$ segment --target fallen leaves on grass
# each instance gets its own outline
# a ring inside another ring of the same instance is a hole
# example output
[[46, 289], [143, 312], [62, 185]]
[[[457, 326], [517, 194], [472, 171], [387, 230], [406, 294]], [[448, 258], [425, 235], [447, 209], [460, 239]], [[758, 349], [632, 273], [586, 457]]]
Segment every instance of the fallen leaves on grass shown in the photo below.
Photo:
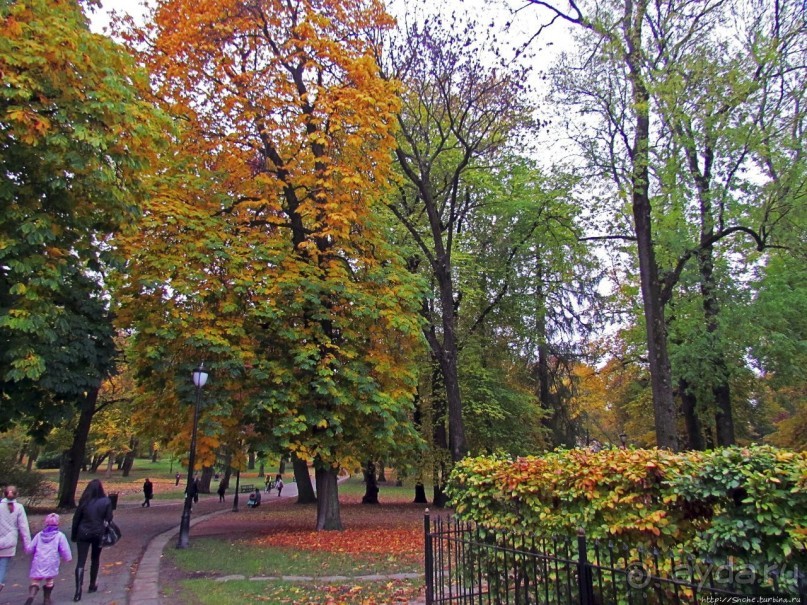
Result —
[[250, 541], [254, 544], [269, 547], [287, 547], [301, 550], [353, 554], [371, 554], [392, 555], [408, 559], [419, 560], [422, 556], [424, 546], [422, 531], [414, 529], [383, 528], [379, 529], [364, 528], [360, 529], [349, 529], [342, 531], [296, 531], [266, 535], [256, 540]]

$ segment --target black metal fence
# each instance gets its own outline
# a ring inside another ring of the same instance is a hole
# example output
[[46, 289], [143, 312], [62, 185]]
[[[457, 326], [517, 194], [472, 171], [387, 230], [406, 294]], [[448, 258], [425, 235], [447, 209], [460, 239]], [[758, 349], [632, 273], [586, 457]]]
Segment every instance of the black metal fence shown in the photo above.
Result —
[[666, 553], [588, 539], [581, 533], [577, 537], [549, 538], [500, 533], [451, 518], [432, 518], [427, 514], [424, 521], [425, 537], [426, 605], [456, 604], [571, 605], [710, 605], [714, 604], [807, 605], [807, 587], [801, 570], [770, 565], [762, 569], [735, 560], [718, 562], [706, 557], [700, 559], [680, 553]]

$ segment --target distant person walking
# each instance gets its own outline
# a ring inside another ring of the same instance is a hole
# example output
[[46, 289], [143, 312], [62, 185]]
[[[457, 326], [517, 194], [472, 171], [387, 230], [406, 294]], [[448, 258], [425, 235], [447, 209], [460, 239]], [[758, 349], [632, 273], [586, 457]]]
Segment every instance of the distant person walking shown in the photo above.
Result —
[[217, 491], [219, 498], [219, 502], [225, 502], [225, 495], [227, 487], [224, 481], [220, 481]]
[[77, 545], [77, 562], [75, 571], [76, 589], [75, 595], [73, 600], [77, 602], [82, 599], [82, 587], [87, 556], [91, 549], [90, 582], [88, 592], [93, 593], [98, 590], [97, 577], [100, 566], [101, 540], [105, 528], [105, 524], [113, 520], [112, 502], [106, 495], [100, 480], [94, 479], [89, 482], [80, 498], [78, 507], [74, 515], [72, 527], [71, 538]]
[[274, 482], [268, 474], [265, 479], [265, 493], [269, 494], [271, 490], [274, 486]]
[[23, 505], [16, 501], [17, 489], [15, 485], [7, 485], [4, 489], [4, 497], [0, 503], [0, 591], [2, 591], [9, 563], [16, 553], [16, 548], [19, 537], [22, 537], [23, 547], [27, 549], [31, 541], [28, 520]]
[[140, 507], [150, 507], [150, 501], [153, 497], [153, 484], [147, 477], [143, 485], [144, 501]]
[[175, 486], [178, 486], [181, 478], [181, 475], [178, 471], [175, 475]]
[[24, 605], [31, 605], [40, 589], [40, 583], [44, 582], [43, 591], [43, 605], [52, 605], [51, 594], [54, 587], [54, 580], [58, 576], [61, 559], [67, 562], [73, 559], [69, 543], [65, 534], [59, 531], [59, 515], [52, 513], [45, 518], [43, 530], [35, 535], [29, 546], [25, 549], [28, 554], [33, 554], [29, 576], [31, 583], [29, 587], [29, 595]]
[[278, 493], [278, 497], [280, 497], [284, 484], [282, 478], [283, 477], [279, 474], [276, 475], [275, 484], [275, 489], [276, 487]]

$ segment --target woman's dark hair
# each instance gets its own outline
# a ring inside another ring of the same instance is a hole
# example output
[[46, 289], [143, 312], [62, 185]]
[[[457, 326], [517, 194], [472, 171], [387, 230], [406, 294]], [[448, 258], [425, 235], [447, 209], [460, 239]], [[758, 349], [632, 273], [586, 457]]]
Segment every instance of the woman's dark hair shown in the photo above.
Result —
[[101, 481], [98, 479], [94, 479], [89, 482], [81, 496], [79, 502], [79, 507], [80, 507], [92, 500], [105, 497], [105, 493]]

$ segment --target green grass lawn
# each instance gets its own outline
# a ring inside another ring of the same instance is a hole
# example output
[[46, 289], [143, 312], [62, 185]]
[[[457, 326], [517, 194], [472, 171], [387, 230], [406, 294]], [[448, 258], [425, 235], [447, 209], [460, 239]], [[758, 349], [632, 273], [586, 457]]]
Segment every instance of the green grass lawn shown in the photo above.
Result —
[[192, 548], [184, 550], [166, 549], [160, 576], [174, 579], [161, 583], [166, 596], [175, 604], [269, 603], [291, 605], [373, 605], [385, 603], [405, 604], [415, 599], [423, 590], [422, 506], [411, 504], [414, 490], [410, 487], [381, 486], [380, 505], [364, 505], [360, 503], [365, 488], [360, 479], [354, 478], [340, 485], [340, 500], [345, 531], [314, 532], [316, 505], [302, 506], [289, 502], [242, 514], [232, 524], [217, 529], [219, 535], [196, 537]]

